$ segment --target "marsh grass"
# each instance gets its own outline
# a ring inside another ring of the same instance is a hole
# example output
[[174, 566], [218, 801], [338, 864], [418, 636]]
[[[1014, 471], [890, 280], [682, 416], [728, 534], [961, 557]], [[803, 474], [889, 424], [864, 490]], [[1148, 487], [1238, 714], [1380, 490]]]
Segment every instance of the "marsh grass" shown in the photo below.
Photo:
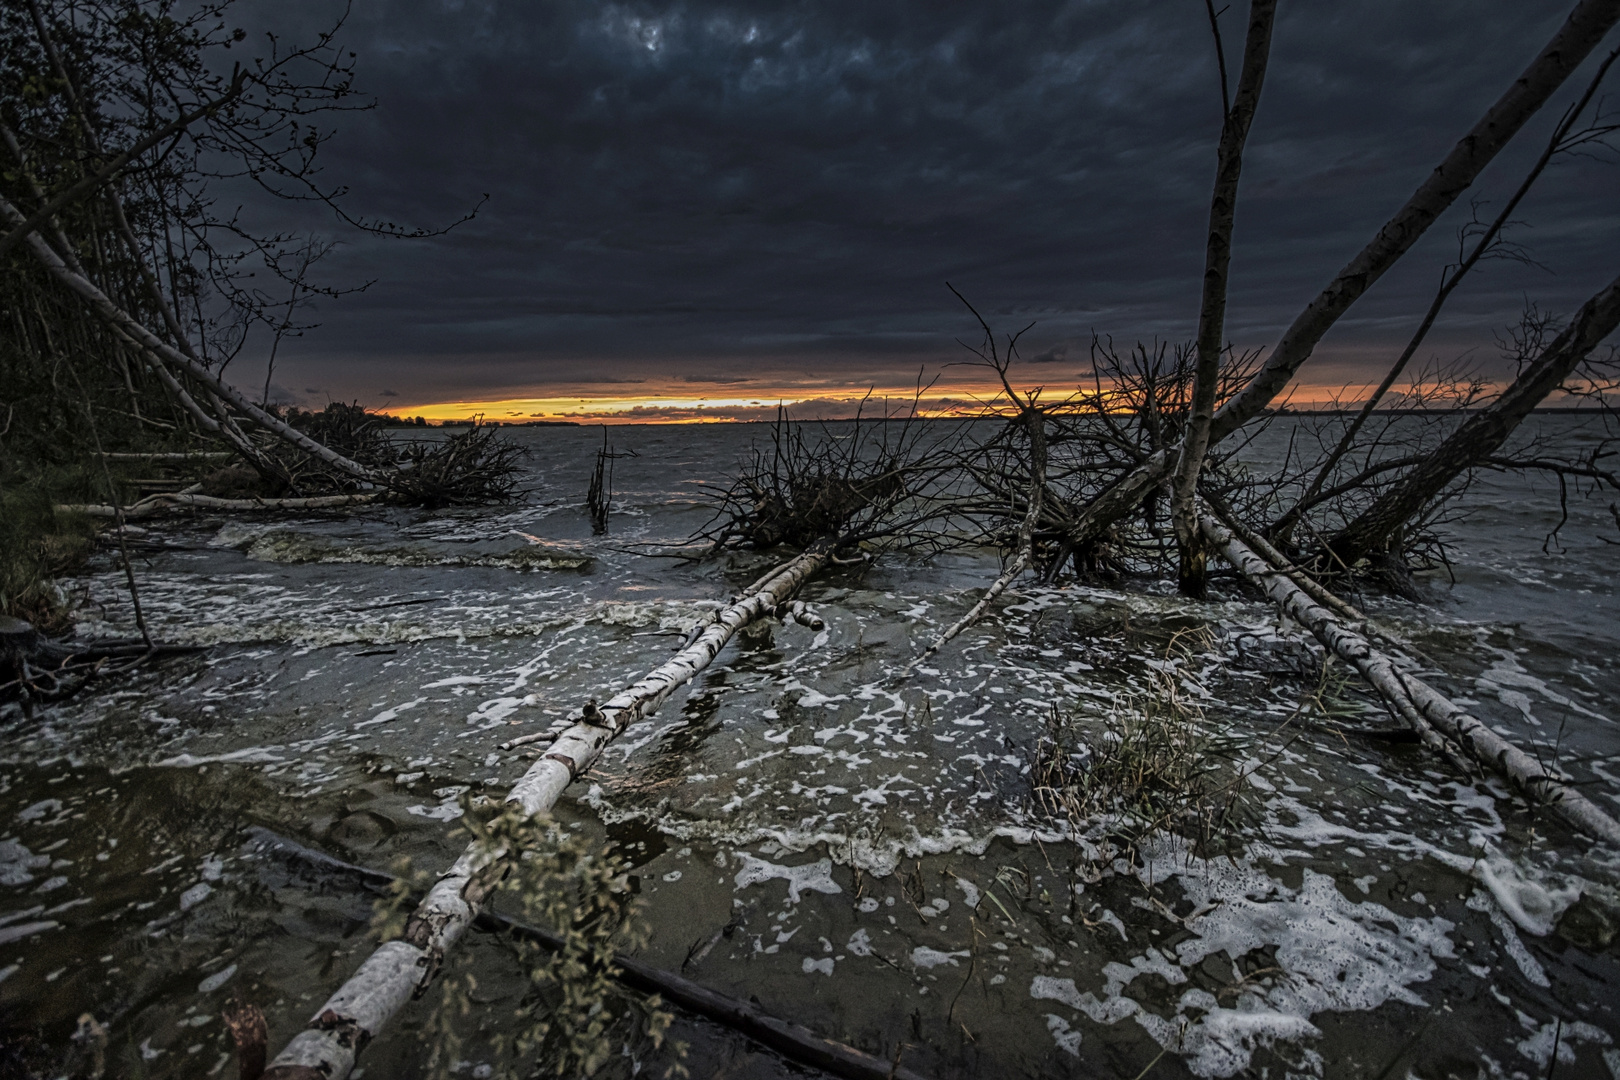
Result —
[[1201, 689], [1189, 672], [1191, 652], [1185, 635], [1177, 635], [1167, 646], [1164, 659], [1151, 665], [1145, 689], [1118, 697], [1100, 719], [1079, 719], [1054, 704], [1031, 759], [1031, 808], [1037, 816], [1065, 823], [1072, 834], [1081, 835], [1104, 825], [1110, 839], [1130, 852], [1151, 835], [1173, 830], [1204, 846], [1224, 835], [1242, 790], [1240, 756], [1244, 743], [1208, 717], [1199, 702]]
[[1120, 696], [1100, 718], [1071, 716], [1054, 703], [1030, 761], [1030, 809], [1036, 817], [1063, 824], [1071, 835], [1105, 838], [1104, 854], [1131, 857], [1148, 839], [1171, 832], [1184, 838], [1205, 858], [1233, 852], [1250, 812], [1243, 803], [1250, 777], [1282, 756], [1307, 726], [1343, 738], [1342, 730], [1356, 730], [1346, 722], [1370, 712], [1371, 706], [1353, 694], [1350, 672], [1327, 656], [1313, 679], [1301, 687], [1296, 707], [1267, 731], [1244, 735], [1208, 714], [1201, 703], [1207, 697], [1189, 662], [1209, 644], [1202, 631], [1179, 631], [1167, 643], [1162, 660], [1152, 661], [1144, 689]]

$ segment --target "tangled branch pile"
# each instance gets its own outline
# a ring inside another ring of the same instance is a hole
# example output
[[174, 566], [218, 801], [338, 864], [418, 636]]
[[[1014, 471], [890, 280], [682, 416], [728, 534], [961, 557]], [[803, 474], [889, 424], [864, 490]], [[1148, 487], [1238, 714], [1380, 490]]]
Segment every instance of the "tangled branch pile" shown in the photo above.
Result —
[[771, 426], [769, 446], [755, 446], [727, 488], [710, 490], [716, 507], [712, 520], [698, 535], [716, 551], [730, 547], [768, 548], [783, 544], [804, 549], [817, 542], [832, 542], [835, 549], [852, 549], [864, 544], [920, 545], [930, 541], [926, 526], [938, 515], [923, 497], [931, 482], [949, 470], [951, 432], [931, 431], [920, 421], [914, 405], [901, 415], [808, 425], [790, 420], [782, 408]]

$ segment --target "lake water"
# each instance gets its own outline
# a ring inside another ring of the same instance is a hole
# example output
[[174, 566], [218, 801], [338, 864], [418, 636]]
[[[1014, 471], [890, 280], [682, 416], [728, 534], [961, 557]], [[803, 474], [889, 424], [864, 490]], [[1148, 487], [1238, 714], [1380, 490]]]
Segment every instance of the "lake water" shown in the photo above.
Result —
[[[1229, 591], [1201, 604], [1143, 587], [1014, 587], [993, 615], [909, 675], [906, 665], [996, 574], [987, 552], [829, 569], [801, 593], [827, 624], [742, 633], [695, 683], [622, 737], [565, 796], [558, 817], [630, 855], [652, 933], [641, 958], [679, 969], [693, 944], [736, 922], [687, 976], [928, 1075], [1153, 1076], [1529, 1076], [1620, 1076], [1615, 856], [1530, 813], [1495, 784], [1461, 779], [1416, 746], [1379, 737], [1383, 714], [1348, 681], [1331, 716], [1300, 704], [1321, 687], [1320, 650], [1268, 606]], [[233, 993], [264, 1007], [277, 1049], [370, 951], [373, 894], [341, 875], [316, 876], [268, 856], [249, 830], [260, 826], [364, 866], [447, 867], [466, 840], [453, 834], [464, 793], [502, 794], [530, 762], [497, 746], [628, 684], [667, 658], [693, 623], [774, 561], [754, 553], [693, 562], [636, 554], [635, 545], [678, 545], [708, 519], [701, 489], [726, 475], [760, 427], [621, 427], [610, 535], [593, 537], [582, 505], [599, 429], [515, 430], [528, 448], [526, 496], [513, 506], [436, 512], [389, 509], [272, 519], [198, 516], [154, 523], [137, 574], [155, 637], [209, 646], [30, 715], [7, 705], [0, 796], [0, 1024], [13, 1040], [62, 1051], [83, 1012], [111, 1026], [111, 1075], [234, 1076], [219, 1007]], [[1455, 582], [1432, 578], [1430, 604], [1372, 603], [1426, 675], [1489, 722], [1571, 770], [1601, 806], [1620, 813], [1620, 609], [1609, 503], [1575, 499], [1559, 545], [1542, 546], [1559, 513], [1556, 486], [1490, 474], [1470, 494], [1473, 515], [1451, 526]], [[1241, 779], [1224, 856], [1203, 860], [1178, 841], [1150, 842], [1129, 861], [1032, 810], [1028, 765], [1053, 708], [1099, 738], [1164, 675], [1200, 708]], [[497, 936], [472, 933], [450, 968], [478, 976], [461, 1073], [500, 1063], [488, 1046], [526, 989], [518, 962]], [[771, 1054], [706, 1022], [677, 1019], [692, 1076], [798, 1075]], [[360, 1060], [372, 1076], [416, 1076], [436, 993], [409, 1007]], [[79, 581], [87, 636], [133, 633], [121, 576], [108, 563]], [[1535, 418], [1568, 445], [1595, 437], [1566, 417]], [[612, 1068], [663, 1075], [668, 1050]], [[514, 530], [543, 538], [565, 557], [543, 558]]]

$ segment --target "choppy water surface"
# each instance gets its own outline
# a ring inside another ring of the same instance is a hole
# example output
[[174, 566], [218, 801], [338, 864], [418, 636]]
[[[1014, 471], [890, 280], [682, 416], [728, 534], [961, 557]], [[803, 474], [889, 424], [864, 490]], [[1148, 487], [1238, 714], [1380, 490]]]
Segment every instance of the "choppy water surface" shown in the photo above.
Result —
[[[654, 934], [641, 955], [668, 968], [736, 916], [741, 926], [686, 972], [695, 979], [927, 1074], [984, 1075], [1235, 1076], [1546, 1076], [1620, 1076], [1613, 855], [1528, 814], [1493, 784], [1464, 782], [1413, 746], [1365, 734], [1383, 721], [1349, 683], [1332, 718], [1299, 706], [1321, 680], [1319, 650], [1266, 606], [1232, 594], [1205, 604], [1124, 588], [1029, 588], [909, 677], [904, 665], [994, 577], [994, 560], [960, 556], [925, 564], [896, 559], [825, 573], [804, 591], [828, 628], [777, 626], [740, 636], [695, 684], [619, 741], [558, 808], [561, 817], [631, 853]], [[7, 712], [0, 782], [0, 1009], [11, 1036], [63, 1051], [82, 1012], [111, 1025], [114, 1075], [234, 1075], [219, 1007], [234, 992], [265, 1007], [278, 1046], [370, 951], [371, 892], [267, 858], [249, 830], [262, 826], [362, 865], [448, 866], [464, 839], [451, 837], [463, 792], [503, 793], [529, 762], [497, 747], [627, 683], [664, 660], [695, 620], [761, 571], [756, 555], [695, 563], [633, 555], [631, 544], [679, 544], [707, 517], [695, 496], [738, 458], [752, 428], [623, 428], [611, 536], [593, 539], [581, 506], [597, 432], [527, 430], [531, 493], [517, 506], [433, 514], [387, 509], [274, 521], [197, 517], [156, 524], [139, 573], [147, 614], [160, 638], [210, 646], [54, 708]], [[1620, 636], [1607, 505], [1575, 503], [1560, 546], [1542, 544], [1558, 513], [1556, 493], [1493, 477], [1475, 491], [1481, 511], [1456, 528], [1457, 578], [1426, 609], [1386, 602], [1381, 616], [1452, 696], [1581, 777], [1598, 803], [1620, 813], [1620, 741], [1614, 721]], [[1157, 841], [1128, 862], [1030, 812], [1028, 764], [1054, 704], [1099, 731], [1169, 664], [1245, 775], [1225, 856], [1204, 861], [1179, 841]], [[522, 992], [520, 972], [500, 941], [475, 933], [462, 960], [480, 979], [465, 1051], [467, 1075], [493, 1059], [486, 1043]], [[709, 1025], [679, 1020], [693, 1075], [772, 1076], [790, 1071], [774, 1057]], [[372, 1075], [415, 1076], [431, 994], [361, 1059]], [[86, 635], [131, 632], [121, 578], [108, 567], [84, 580]]]

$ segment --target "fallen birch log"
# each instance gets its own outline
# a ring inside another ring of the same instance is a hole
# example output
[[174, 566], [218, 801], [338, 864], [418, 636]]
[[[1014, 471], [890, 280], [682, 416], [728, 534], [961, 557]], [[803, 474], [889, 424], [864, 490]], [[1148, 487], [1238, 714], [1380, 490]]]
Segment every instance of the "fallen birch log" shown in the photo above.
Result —
[[[264, 1080], [345, 1080], [359, 1053], [407, 1001], [425, 991], [443, 962], [502, 878], [514, 853], [503, 848], [490, 851], [474, 842], [428, 892], [407, 923], [401, 938], [382, 943], [272, 1062]], [[531, 817], [549, 812], [568, 785], [593, 766], [605, 745], [634, 723], [655, 712], [675, 691], [709, 666], [739, 629], [772, 613], [828, 561], [829, 549], [818, 545], [766, 574], [716, 616], [691, 644], [600, 708], [586, 706], [584, 718], [561, 734], [549, 751], [531, 766], [506, 797]]]
[[[655, 968], [618, 952], [614, 958], [615, 980], [639, 992], [659, 994], [667, 1002], [738, 1031], [791, 1060], [848, 1080], [923, 1080], [918, 1074], [896, 1064], [820, 1035], [808, 1028], [773, 1017], [756, 1004], [731, 998], [673, 972]], [[350, 875], [374, 886], [390, 886], [399, 880], [392, 875], [351, 864], [257, 826], [247, 831], [265, 852], [325, 873]], [[474, 922], [481, 929], [502, 931], [537, 943], [554, 952], [562, 949], [562, 937], [550, 931], [486, 910]]]
[[[125, 519], [144, 518], [168, 509], [191, 508], [238, 511], [322, 509], [369, 503], [377, 500], [376, 492], [293, 498], [259, 498], [231, 499], [182, 492], [178, 493], [159, 493], [142, 499], [121, 510]], [[117, 518], [120, 508], [104, 504], [57, 504], [56, 512], [82, 514], [93, 517]]]
[[1285, 613], [1309, 629], [1328, 650], [1357, 669], [1400, 718], [1411, 724], [1426, 744], [1435, 746], [1435, 740], [1461, 747], [1469, 757], [1500, 775], [1533, 804], [1546, 806], [1583, 834], [1620, 846], [1620, 823], [1565, 781], [1421, 680], [1398, 670], [1392, 661], [1364, 637], [1341, 624], [1330, 611], [1310, 598], [1288, 575], [1271, 566], [1205, 510], [1199, 520], [1204, 533], [1232, 566], [1271, 597]]

